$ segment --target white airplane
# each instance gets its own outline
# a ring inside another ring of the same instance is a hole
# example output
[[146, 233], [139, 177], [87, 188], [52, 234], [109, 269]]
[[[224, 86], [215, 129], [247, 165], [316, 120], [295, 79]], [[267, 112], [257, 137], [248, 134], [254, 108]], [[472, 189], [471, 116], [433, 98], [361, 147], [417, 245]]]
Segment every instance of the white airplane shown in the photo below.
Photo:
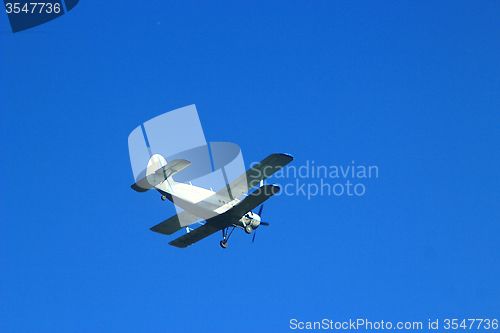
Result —
[[[189, 161], [182, 159], [177, 159], [167, 163], [164, 157], [158, 154], [153, 155], [149, 160], [146, 171], [146, 176], [132, 185], [132, 189], [142, 193], [154, 188], [162, 195], [162, 201], [167, 199], [185, 210], [150, 229], [161, 234], [170, 235], [186, 227], [188, 233], [168, 243], [179, 248], [185, 248], [222, 229], [223, 238], [220, 242], [221, 248], [227, 248], [227, 241], [236, 227], [244, 229], [248, 235], [261, 225], [270, 225], [261, 221], [262, 205], [258, 214], [251, 211], [269, 198], [279, 192], [280, 188], [275, 185], [263, 185], [264, 180], [292, 161], [293, 157], [287, 154], [276, 153], [272, 154], [250, 169], [245, 173], [217, 192], [189, 184], [175, 182], [172, 176], [190, 165]], [[206, 221], [203, 226], [191, 230], [188, 226], [202, 219]], [[250, 194], [246, 193], [251, 189], [260, 184], [259, 188]], [[242, 200], [237, 199], [246, 195]]]

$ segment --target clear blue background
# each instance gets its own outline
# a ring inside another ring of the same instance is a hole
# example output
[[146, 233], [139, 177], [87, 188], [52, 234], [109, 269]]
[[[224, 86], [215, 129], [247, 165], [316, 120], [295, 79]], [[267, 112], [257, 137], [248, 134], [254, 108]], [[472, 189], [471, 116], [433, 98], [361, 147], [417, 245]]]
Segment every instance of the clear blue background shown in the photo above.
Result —
[[[452, 319], [483, 318], [500, 319], [500, 211], [499, 207], [500, 163], [500, 3], [495, 1], [466, 2], [380, 1], [195, 2], [191, 1], [104, 2], [82, 1], [70, 12], [52, 22], [12, 35], [6, 14], [1, 15], [1, 314], [1, 332], [288, 332], [290, 319], [305, 321], [364, 319], [372, 321], [420, 321]], [[259, 229], [255, 243], [239, 229], [224, 251], [219, 246], [220, 235], [214, 235], [182, 251], [167, 244], [173, 238], [156, 234], [148, 229], [176, 212], [172, 204], [161, 201], [157, 193], [138, 194], [129, 188], [133, 181], [126, 138], [135, 127], [159, 114], [191, 104], [197, 106], [207, 141], [228, 141], [240, 145], [247, 165], [277, 151], [294, 154], [296, 168], [314, 160], [316, 165], [377, 165], [380, 177], [365, 180], [366, 192], [364, 196], [279, 196], [267, 201], [263, 216], [272, 226]]]

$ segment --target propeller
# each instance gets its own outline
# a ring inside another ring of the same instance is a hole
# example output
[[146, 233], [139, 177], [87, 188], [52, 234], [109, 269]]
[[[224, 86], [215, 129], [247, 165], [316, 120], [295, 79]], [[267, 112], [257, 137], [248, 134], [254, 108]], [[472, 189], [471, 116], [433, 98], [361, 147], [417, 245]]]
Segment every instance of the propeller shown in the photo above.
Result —
[[[262, 217], [263, 204], [262, 206], [261, 204], [261, 206], [258, 213], [259, 216]], [[260, 222], [260, 225], [269, 226], [269, 223], [265, 222]], [[256, 234], [256, 230], [255, 229], [253, 236], [252, 243], [254, 242]]]

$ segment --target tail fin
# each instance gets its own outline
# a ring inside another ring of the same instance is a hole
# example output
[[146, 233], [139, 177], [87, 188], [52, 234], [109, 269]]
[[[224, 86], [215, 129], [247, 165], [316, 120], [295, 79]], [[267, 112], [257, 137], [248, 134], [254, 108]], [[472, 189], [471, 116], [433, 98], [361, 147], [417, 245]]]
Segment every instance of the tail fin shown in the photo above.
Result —
[[135, 190], [139, 192], [145, 192], [154, 187], [161, 184], [166, 180], [171, 184], [175, 183], [172, 177], [174, 174], [182, 170], [192, 163], [188, 161], [183, 159], [177, 159], [167, 163], [164, 157], [159, 154], [154, 154], [150, 159], [147, 166], [146, 171], [146, 177], [139, 180], [130, 187]]

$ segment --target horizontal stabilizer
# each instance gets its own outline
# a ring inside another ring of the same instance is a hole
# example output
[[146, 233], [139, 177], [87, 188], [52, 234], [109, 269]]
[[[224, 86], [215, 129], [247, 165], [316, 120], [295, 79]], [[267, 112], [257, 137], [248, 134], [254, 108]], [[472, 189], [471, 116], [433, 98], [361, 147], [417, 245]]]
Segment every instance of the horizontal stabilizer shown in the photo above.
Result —
[[[192, 163], [188, 161], [183, 159], [176, 159], [161, 167], [153, 172], [151, 172], [145, 177], [141, 179], [135, 183], [131, 186], [135, 191], [140, 192], [145, 192], [164, 182], [167, 178], [171, 177], [178, 172], [182, 170]], [[158, 155], [155, 155], [151, 158], [153, 158]]]

